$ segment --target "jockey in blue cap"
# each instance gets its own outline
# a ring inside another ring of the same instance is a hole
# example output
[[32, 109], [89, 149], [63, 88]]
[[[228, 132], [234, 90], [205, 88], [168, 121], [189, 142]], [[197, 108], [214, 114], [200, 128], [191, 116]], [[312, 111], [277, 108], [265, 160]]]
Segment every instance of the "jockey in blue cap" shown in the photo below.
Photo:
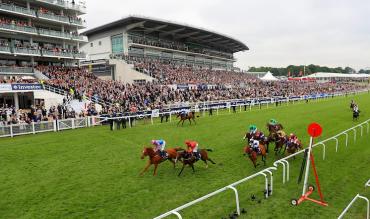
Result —
[[159, 153], [161, 157], [165, 157], [166, 156], [166, 152], [163, 150], [165, 150], [166, 142], [164, 140], [160, 139], [161, 140], [152, 140], [151, 142], [155, 147], [154, 146], [154, 151]]

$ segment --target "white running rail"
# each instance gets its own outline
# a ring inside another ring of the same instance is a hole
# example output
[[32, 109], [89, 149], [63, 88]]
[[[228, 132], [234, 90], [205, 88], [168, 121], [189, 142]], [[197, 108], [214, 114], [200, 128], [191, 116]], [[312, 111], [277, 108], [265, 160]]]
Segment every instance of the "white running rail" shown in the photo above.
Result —
[[366, 201], [367, 203], [367, 219], [370, 219], [370, 202], [368, 198], [360, 195], [361, 194], [357, 194], [348, 205], [339, 216], [338, 219], [342, 219], [347, 212], [351, 207], [357, 199], [362, 199]]
[[[171, 215], [176, 215], [179, 219], [183, 219], [179, 211], [203, 201], [211, 197], [230, 189], [234, 190], [236, 199], [236, 204], [237, 214], [240, 215], [239, 198], [237, 189], [234, 187], [242, 183], [250, 180], [258, 176], [265, 176], [265, 183], [264, 187], [266, 192], [266, 199], [270, 195], [272, 195], [273, 187], [273, 171], [277, 171], [279, 163], [283, 168], [283, 183], [289, 181], [289, 173], [290, 167], [288, 159], [305, 152], [302, 150], [298, 152], [283, 158], [273, 163], [274, 167], [270, 167], [254, 174], [236, 182], [222, 188], [181, 206], [158, 216], [153, 219], [159, 219], [167, 217]], [[356, 141], [357, 135], [357, 129], [361, 128], [361, 131], [366, 124], [367, 128], [367, 134], [369, 134], [369, 127], [370, 119], [366, 121], [353, 127], [346, 130], [334, 136], [323, 141], [317, 143], [312, 146], [314, 147], [323, 146], [323, 159], [325, 159], [326, 149], [326, 143], [334, 140], [336, 143], [336, 153], [339, 148], [339, 141], [338, 137], [345, 134], [346, 138], [345, 145], [348, 146], [348, 134], [352, 132], [354, 133], [354, 141]], [[270, 178], [270, 187], [269, 189], [268, 183], [268, 175]], [[271, 194], [268, 190], [271, 189]], [[360, 196], [356, 198], [361, 198]]]

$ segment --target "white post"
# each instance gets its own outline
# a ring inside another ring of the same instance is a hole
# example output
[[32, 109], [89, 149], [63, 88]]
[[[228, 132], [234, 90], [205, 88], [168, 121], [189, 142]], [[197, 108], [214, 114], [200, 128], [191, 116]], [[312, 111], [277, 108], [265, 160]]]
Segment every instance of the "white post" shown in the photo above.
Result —
[[57, 130], [57, 120], [53, 120], [53, 127], [55, 133]]
[[32, 131], [34, 135], [35, 133], [35, 125], [33, 121], [32, 123]]
[[151, 124], [153, 125], [154, 124], [153, 119], [152, 115], [151, 117], [150, 115], [151, 119]]
[[308, 150], [306, 165], [306, 170], [304, 183], [302, 193], [303, 196], [306, 193], [307, 185], [309, 175], [310, 163], [310, 159], [312, 147], [313, 141], [313, 137], [310, 137], [310, 144]]
[[72, 129], [75, 129], [75, 119], [70, 120], [72, 121]]
[[10, 128], [10, 134], [12, 138], [13, 136], [13, 125], [11, 123]]

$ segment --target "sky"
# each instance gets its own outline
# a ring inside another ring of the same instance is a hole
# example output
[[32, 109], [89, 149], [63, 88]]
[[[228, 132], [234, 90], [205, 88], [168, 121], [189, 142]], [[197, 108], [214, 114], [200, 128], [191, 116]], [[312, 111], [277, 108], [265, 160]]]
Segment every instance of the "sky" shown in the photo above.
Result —
[[358, 70], [362, 68], [370, 68], [370, 0], [225, 0], [111, 0], [86, 0], [87, 12], [85, 16], [88, 29], [114, 21], [130, 15], [137, 15], [168, 20], [180, 23], [203, 28], [228, 35], [241, 41], [249, 47], [249, 51], [236, 53], [237, 62], [235, 65], [244, 69], [253, 66], [285, 67], [291, 64], [296, 65], [304, 65], [315, 64], [333, 67], [342, 67], [349, 66]]

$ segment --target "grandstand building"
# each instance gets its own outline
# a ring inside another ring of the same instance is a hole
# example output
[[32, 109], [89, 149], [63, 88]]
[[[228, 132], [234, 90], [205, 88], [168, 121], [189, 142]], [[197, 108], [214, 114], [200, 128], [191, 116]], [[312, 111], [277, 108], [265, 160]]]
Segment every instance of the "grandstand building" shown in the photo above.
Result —
[[131, 59], [156, 59], [162, 61], [168, 61], [175, 63], [190, 65], [196, 67], [230, 70], [235, 70], [233, 65], [236, 60], [233, 53], [248, 50], [248, 48], [245, 44], [237, 40], [222, 34], [199, 28], [172, 22], [143, 17], [131, 16], [94, 28], [83, 33], [89, 38], [89, 42], [82, 44], [81, 49], [88, 55], [86, 65], [89, 65], [94, 73], [103, 77], [110, 77], [113, 79], [129, 82], [140, 80], [140, 77], [145, 80], [151, 80], [143, 75], [137, 77], [132, 80], [120, 70], [130, 72], [128, 68], [123, 67], [120, 69], [116, 66], [117, 62], [111, 59], [123, 59], [127, 61]]
[[[76, 65], [82, 60], [86, 58], [86, 55], [80, 51], [79, 44], [83, 42], [88, 42], [87, 37], [79, 34], [79, 30], [85, 28], [86, 25], [80, 16], [86, 13], [85, 1], [69, 0], [12, 0], [10, 1], [0, 1], [0, 80], [18, 79], [26, 77], [30, 79], [34, 78], [41, 79], [45, 76], [36, 70], [36, 66], [41, 65], [69, 66]], [[25, 108], [34, 103], [33, 90], [40, 90], [40, 86], [22, 86], [3, 84], [0, 90], [0, 104], [3, 103], [15, 104], [17, 108], [21, 105]]]

